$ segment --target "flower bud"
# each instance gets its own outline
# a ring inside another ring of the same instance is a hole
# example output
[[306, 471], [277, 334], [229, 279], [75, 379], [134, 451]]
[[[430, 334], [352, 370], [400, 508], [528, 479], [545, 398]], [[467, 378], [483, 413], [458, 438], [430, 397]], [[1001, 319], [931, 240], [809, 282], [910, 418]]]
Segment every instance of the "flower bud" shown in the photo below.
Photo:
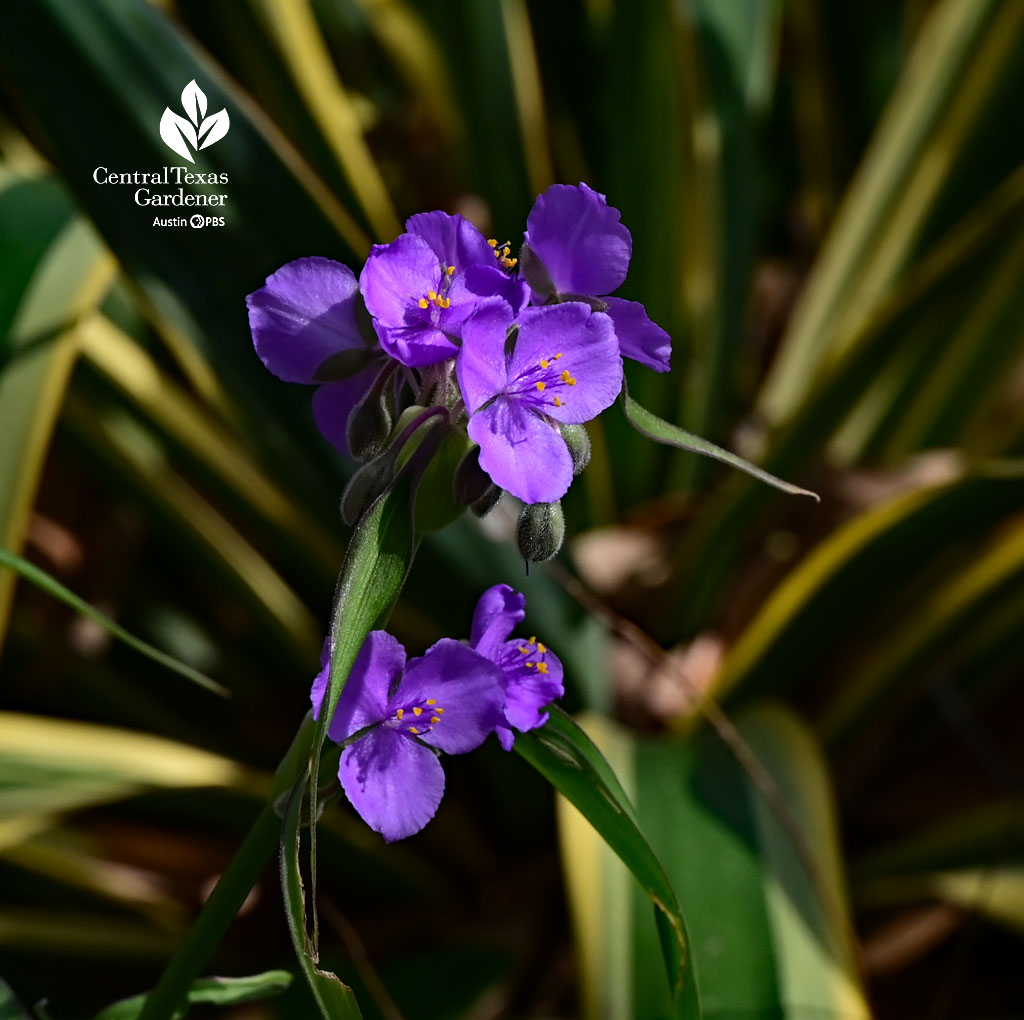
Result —
[[588, 433], [584, 425], [578, 424], [559, 424], [559, 431], [568, 448], [572, 458], [574, 476], [579, 475], [589, 463], [591, 456], [591, 444]]
[[520, 276], [543, 301], [555, 295], [555, 286], [547, 269], [528, 243], [524, 242], [519, 252], [519, 262]]
[[387, 392], [392, 369], [389, 365], [380, 375], [363, 399], [353, 408], [346, 427], [346, 440], [352, 457], [358, 461], [368, 461], [379, 455], [383, 451], [392, 429], [392, 415], [388, 405]]
[[340, 510], [342, 519], [346, 525], [353, 526], [372, 503], [387, 487], [391, 480], [393, 471], [393, 457], [385, 456], [362, 466], [350, 480], [341, 497]]
[[500, 501], [504, 491], [498, 486], [492, 483], [481, 497], [470, 505], [470, 509], [478, 518], [482, 518], [488, 514]]
[[473, 445], [458, 464], [453, 479], [454, 498], [460, 506], [471, 506], [486, 495], [493, 483], [489, 476], [479, 464], [480, 447]]
[[516, 529], [516, 539], [519, 552], [527, 562], [544, 562], [555, 556], [563, 544], [565, 533], [565, 525], [564, 516], [560, 502], [538, 503], [524, 505], [519, 517]]

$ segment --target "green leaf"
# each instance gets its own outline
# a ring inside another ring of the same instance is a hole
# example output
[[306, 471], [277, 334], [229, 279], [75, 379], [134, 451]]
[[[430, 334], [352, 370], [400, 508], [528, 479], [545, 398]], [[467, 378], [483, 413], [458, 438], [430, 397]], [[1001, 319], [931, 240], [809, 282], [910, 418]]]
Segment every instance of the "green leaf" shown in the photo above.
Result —
[[687, 1006], [683, 1016], [699, 1017], [692, 975], [689, 965], [686, 926], [674, 891], [661, 864], [641, 831], [637, 815], [626, 793], [611, 767], [591, 740], [569, 716], [555, 708], [543, 727], [516, 737], [515, 750], [539, 772], [582, 814], [631, 872], [655, 908], [655, 916], [671, 999]]
[[820, 503], [820, 497], [815, 493], [782, 480], [751, 464], [742, 458], [700, 437], [667, 422], [641, 406], [624, 391], [623, 398], [623, 409], [629, 423], [641, 434], [660, 443], [706, 456], [741, 470], [765, 483], [790, 494], [809, 496]]
[[[213, 977], [196, 980], [188, 992], [186, 1001], [172, 1015], [175, 1020], [185, 1016], [191, 1006], [201, 1004], [229, 1006], [267, 998], [280, 994], [288, 988], [294, 978], [288, 971], [274, 970], [246, 977]], [[95, 1020], [136, 1020], [146, 1000], [146, 995], [139, 995], [111, 1005], [96, 1015]]]
[[990, 0], [965, 4], [955, 0], [935, 4], [918, 37], [891, 101], [859, 169], [791, 319], [780, 350], [761, 395], [760, 410], [772, 422], [786, 421], [814, 387], [819, 370], [844, 352], [904, 271], [950, 180], [963, 161], [977, 160], [968, 140], [1003, 80], [1003, 71], [1020, 57], [1022, 9]]
[[[608, 748], [635, 798], [638, 817], [686, 908], [692, 963], [703, 1017], [766, 1019], [811, 1016], [825, 1020], [866, 1020], [870, 1016], [854, 962], [832, 801], [823, 761], [805, 726], [780, 706], [763, 706], [736, 719], [739, 734], [771, 780], [771, 800], [712, 732], [686, 742], [640, 738], [601, 718], [586, 721], [602, 748]], [[562, 810], [559, 821], [573, 910], [581, 936], [585, 917], [603, 916], [618, 923], [591, 937], [587, 952], [605, 955], [581, 962], [590, 1016], [679, 1017], [658, 983], [654, 931], [641, 897], [623, 900], [624, 870], [571, 812]], [[612, 960], [615, 971], [602, 970], [601, 960]]]
[[10, 987], [0, 978], [0, 1020], [29, 1020], [28, 1016], [23, 1010]]
[[306, 899], [300, 868], [301, 821], [309, 773], [304, 773], [294, 787], [286, 805], [281, 835], [281, 876], [287, 922], [299, 963], [314, 999], [325, 1020], [359, 1020], [362, 1016], [352, 990], [333, 973], [321, 970], [318, 965], [318, 952], [310, 937], [307, 922]]
[[200, 672], [132, 635], [118, 624], [87, 603], [41, 569], [6, 549], [0, 548], [0, 566], [6, 567], [73, 609], [100, 625], [113, 636], [136, 651], [175, 673], [212, 692], [227, 697], [230, 692], [224, 687]]
[[[74, 325], [100, 301], [115, 273], [113, 261], [103, 250], [95, 231], [75, 214], [69, 198], [52, 178], [20, 179], [8, 175], [0, 165], [0, 545], [20, 550], [65, 387], [75, 361]], [[16, 577], [0, 574], [0, 637], [2, 641]]]

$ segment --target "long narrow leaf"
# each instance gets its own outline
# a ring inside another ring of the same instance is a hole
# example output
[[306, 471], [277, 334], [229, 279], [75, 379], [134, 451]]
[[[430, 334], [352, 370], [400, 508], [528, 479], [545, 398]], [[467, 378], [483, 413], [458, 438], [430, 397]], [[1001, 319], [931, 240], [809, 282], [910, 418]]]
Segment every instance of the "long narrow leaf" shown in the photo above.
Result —
[[618, 780], [596, 746], [572, 719], [560, 711], [553, 711], [547, 725], [517, 737], [515, 747], [519, 754], [544, 776], [589, 822], [629, 869], [654, 906], [661, 945], [673, 1000], [690, 1004], [689, 1017], [699, 1017], [689, 963], [686, 927], [675, 893], [661, 865], [639, 827], [635, 811]]
[[6, 567], [73, 609], [99, 624], [113, 636], [138, 652], [188, 680], [226, 698], [231, 693], [220, 684], [188, 665], [134, 636], [108, 617], [76, 595], [40, 568], [6, 549], [0, 548], [0, 566]]
[[638, 432], [658, 442], [712, 458], [743, 471], [765, 483], [790, 494], [808, 496], [820, 502], [820, 498], [816, 493], [787, 482], [755, 466], [737, 455], [662, 419], [637, 403], [626, 393], [624, 397], [623, 408], [628, 421]]

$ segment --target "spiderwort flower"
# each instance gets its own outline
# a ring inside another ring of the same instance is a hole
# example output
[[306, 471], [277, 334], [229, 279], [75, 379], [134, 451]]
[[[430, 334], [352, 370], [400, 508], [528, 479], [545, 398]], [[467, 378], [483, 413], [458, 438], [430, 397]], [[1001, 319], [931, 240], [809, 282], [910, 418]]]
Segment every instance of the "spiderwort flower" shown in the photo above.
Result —
[[265, 285], [247, 296], [249, 320], [256, 351], [270, 372], [285, 381], [319, 385], [313, 397], [313, 414], [323, 435], [347, 455], [346, 424], [353, 408], [367, 394], [388, 359], [378, 345], [369, 346], [359, 330], [356, 318], [360, 293], [355, 276], [348, 267], [323, 257], [307, 257], [290, 262], [268, 277]]
[[[361, 817], [389, 843], [420, 831], [435, 814], [444, 792], [444, 774], [435, 749], [456, 755], [476, 749], [501, 722], [505, 680], [501, 668], [484, 655], [450, 639], [441, 639], [421, 657], [406, 662], [406, 651], [396, 639], [382, 630], [370, 633], [351, 670], [328, 731], [332, 740], [347, 745], [340, 758], [339, 777], [344, 792]], [[315, 717], [319, 715], [327, 685], [329, 652], [325, 647], [321, 670], [314, 682], [311, 695]]]
[[513, 729], [523, 732], [536, 728], [547, 722], [549, 715], [542, 710], [564, 694], [562, 665], [557, 657], [533, 636], [527, 639], [510, 639], [511, 632], [525, 619], [525, 597], [507, 585], [498, 584], [485, 592], [478, 601], [473, 618], [470, 647], [493, 661], [501, 668], [505, 681], [504, 721], [496, 727], [501, 746], [507, 751], [512, 749], [514, 741]]
[[[615, 400], [622, 387], [622, 366], [611, 318], [578, 301], [523, 310], [516, 318], [511, 307], [498, 297], [483, 302], [463, 326], [463, 344], [456, 362], [458, 383], [470, 417], [467, 428], [470, 438], [480, 446], [480, 464], [496, 484], [527, 503], [554, 502], [566, 494], [573, 477], [573, 459], [557, 428], [557, 423], [580, 424], [595, 417]], [[506, 350], [506, 340], [514, 320], [517, 331], [510, 354]]]
[[650, 319], [641, 303], [608, 296], [625, 282], [632, 251], [631, 233], [620, 221], [620, 211], [608, 205], [605, 197], [582, 183], [577, 186], [554, 184], [538, 197], [528, 217], [523, 256], [523, 271], [532, 289], [533, 304], [584, 299], [612, 318], [622, 355], [637, 361], [657, 371], [668, 371], [671, 351], [671, 337]]
[[405, 365], [418, 368], [447, 360], [457, 353], [462, 324], [482, 298], [499, 294], [519, 309], [528, 299], [527, 287], [498, 269], [498, 262], [510, 261], [487, 242], [477, 228], [462, 217], [437, 211], [415, 215], [407, 221], [407, 231], [389, 244], [373, 246], [359, 281], [384, 351]]

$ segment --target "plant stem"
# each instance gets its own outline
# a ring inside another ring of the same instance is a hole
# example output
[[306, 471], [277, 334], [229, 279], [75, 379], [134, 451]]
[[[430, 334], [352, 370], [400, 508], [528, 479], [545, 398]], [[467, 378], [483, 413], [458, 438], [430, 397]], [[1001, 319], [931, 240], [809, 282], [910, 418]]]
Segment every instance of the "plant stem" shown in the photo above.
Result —
[[276, 808], [277, 801], [296, 781], [300, 770], [307, 766], [313, 731], [313, 720], [308, 714], [276, 771], [269, 797], [241, 846], [219, 880], [181, 946], [172, 958], [153, 991], [148, 996], [136, 1020], [170, 1020], [183, 1002], [193, 981], [197, 978], [216, 948], [270, 859], [277, 850], [280, 836], [281, 820]]

